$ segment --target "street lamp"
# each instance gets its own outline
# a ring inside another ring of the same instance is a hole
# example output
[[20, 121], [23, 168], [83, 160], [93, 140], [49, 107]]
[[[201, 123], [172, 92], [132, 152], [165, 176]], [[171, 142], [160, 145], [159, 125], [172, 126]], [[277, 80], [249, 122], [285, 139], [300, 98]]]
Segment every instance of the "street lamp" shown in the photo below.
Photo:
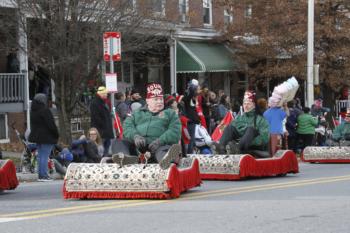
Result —
[[314, 85], [313, 81], [314, 75], [313, 76], [314, 56], [314, 0], [308, 0], [308, 28], [307, 55], [307, 99], [306, 106], [312, 107], [311, 106], [314, 101]]

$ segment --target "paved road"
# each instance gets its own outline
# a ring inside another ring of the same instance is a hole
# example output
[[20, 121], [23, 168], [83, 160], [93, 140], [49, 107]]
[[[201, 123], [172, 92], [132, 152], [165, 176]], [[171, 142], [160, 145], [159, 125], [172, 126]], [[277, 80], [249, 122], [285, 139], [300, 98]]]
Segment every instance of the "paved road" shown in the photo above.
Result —
[[17, 232], [55, 232], [59, 233], [72, 232], [101, 232], [105, 233], [114, 232], [161, 232], [211, 232], [255, 232], [299, 232], [346, 233], [350, 232], [350, 164], [308, 164], [300, 163], [300, 174], [281, 177], [233, 182], [215, 181], [205, 181], [201, 187], [194, 189], [174, 200], [63, 200], [61, 195], [62, 181], [56, 181], [49, 183], [33, 183], [21, 184], [16, 190], [0, 194], [0, 232], [6, 233]]

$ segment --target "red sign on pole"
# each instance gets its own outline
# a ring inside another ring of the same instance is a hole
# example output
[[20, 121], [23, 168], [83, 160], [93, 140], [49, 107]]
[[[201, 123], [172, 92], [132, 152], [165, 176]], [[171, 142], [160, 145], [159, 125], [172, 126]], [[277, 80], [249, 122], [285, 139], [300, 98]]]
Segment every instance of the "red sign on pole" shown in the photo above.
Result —
[[120, 32], [105, 32], [103, 36], [104, 59], [106, 61], [111, 61], [111, 59], [114, 61], [120, 61], [121, 59], [121, 36]]

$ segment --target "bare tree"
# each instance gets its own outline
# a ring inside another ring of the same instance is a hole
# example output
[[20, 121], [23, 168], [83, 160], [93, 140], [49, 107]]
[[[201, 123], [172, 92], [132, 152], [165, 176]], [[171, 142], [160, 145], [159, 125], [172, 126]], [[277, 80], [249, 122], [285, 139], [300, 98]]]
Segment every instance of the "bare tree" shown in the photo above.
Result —
[[[257, 1], [247, 0], [218, 0], [235, 16], [235, 20], [223, 30], [225, 33], [224, 39], [229, 41], [236, 50], [240, 60], [244, 63], [249, 65], [247, 72], [248, 76], [259, 82], [266, 82], [266, 78], [278, 78], [294, 75], [301, 79], [306, 79], [307, 29], [307, 0], [286, 1], [274, 0], [261, 0]], [[345, 0], [324, 0], [320, 1], [316, 1], [315, 24], [315, 62], [320, 64], [320, 75], [325, 85], [336, 89], [341, 84], [349, 84], [349, 63], [350, 59], [349, 54], [349, 11], [349, 1]]]
[[68, 143], [71, 138], [70, 122], [72, 112], [77, 106], [81, 94], [86, 86], [87, 80], [101, 78], [102, 46], [102, 37], [104, 31], [119, 31], [122, 35], [122, 49], [124, 54], [132, 54], [137, 51], [146, 51], [164, 43], [161, 38], [167, 34], [171, 28], [168, 26], [167, 30], [160, 30], [167, 22], [152, 13], [153, 7], [150, 0], [140, 1], [138, 5], [134, 5], [134, 1], [130, 0], [12, 0], [18, 12], [17, 18], [28, 37], [28, 53], [32, 62], [43, 65], [49, 72], [50, 77], [55, 83], [56, 104], [58, 111], [62, 139]]
[[316, 6], [315, 39], [315, 50], [316, 52], [315, 61], [320, 64], [320, 78], [323, 79], [326, 84], [334, 90], [339, 91], [343, 85], [350, 85], [350, 37], [349, 39], [350, 31], [350, 2], [341, 0], [328, 0], [324, 1], [320, 1]]

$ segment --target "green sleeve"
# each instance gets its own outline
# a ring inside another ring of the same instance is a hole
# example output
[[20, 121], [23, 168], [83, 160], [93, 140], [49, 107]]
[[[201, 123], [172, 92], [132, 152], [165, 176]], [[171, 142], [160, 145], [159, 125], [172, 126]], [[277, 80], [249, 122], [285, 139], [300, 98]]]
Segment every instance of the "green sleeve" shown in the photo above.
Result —
[[258, 129], [259, 133], [259, 135], [253, 140], [252, 145], [261, 146], [266, 145], [268, 144], [269, 136], [269, 127], [268, 123], [264, 117], [258, 116], [256, 128]]
[[125, 119], [123, 123], [123, 137], [131, 142], [133, 142], [134, 137], [137, 133], [135, 122], [135, 115], [133, 114]]
[[244, 117], [243, 116], [239, 116], [231, 122], [231, 125], [236, 128], [238, 132], [240, 137], [243, 136], [244, 133], [247, 127], [247, 125], [244, 121]]
[[179, 142], [181, 137], [181, 124], [178, 116], [175, 111], [170, 111], [168, 112], [169, 116], [169, 126], [168, 128], [159, 138], [162, 145], [166, 145], [175, 144]]
[[313, 126], [317, 126], [318, 122], [318, 119], [314, 117], [309, 118], [311, 119], [311, 123]]
[[332, 138], [335, 140], [338, 140], [342, 138], [342, 132], [344, 125], [345, 124], [341, 124], [335, 128], [332, 134]]

